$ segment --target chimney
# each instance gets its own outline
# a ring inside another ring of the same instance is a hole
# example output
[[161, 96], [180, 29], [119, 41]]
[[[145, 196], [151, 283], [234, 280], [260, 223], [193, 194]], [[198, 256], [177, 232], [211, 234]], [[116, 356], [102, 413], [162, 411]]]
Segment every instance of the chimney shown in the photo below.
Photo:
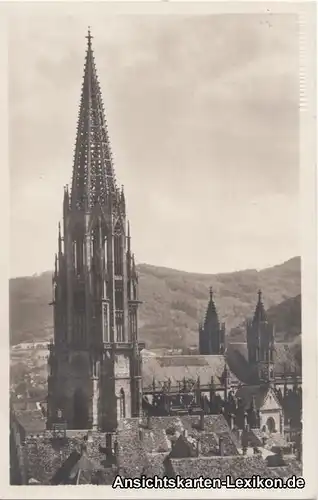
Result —
[[139, 428], [139, 440], [142, 441], [143, 439], [143, 429], [141, 428]]
[[224, 442], [222, 437], [220, 437], [219, 440], [219, 454], [220, 456], [224, 456]]
[[86, 455], [87, 451], [87, 446], [86, 441], [84, 436], [84, 441], [81, 443], [80, 448], [80, 454], [82, 455]]
[[230, 414], [230, 429], [233, 430], [234, 428], [234, 426], [235, 418], [233, 414]]
[[246, 428], [248, 424], [248, 417], [247, 412], [244, 412], [244, 428]]
[[149, 429], [153, 428], [152, 427], [151, 417], [150, 414], [147, 414], [147, 428]]
[[117, 439], [115, 439], [114, 444], [113, 453], [116, 457], [118, 454], [119, 448]]
[[112, 442], [112, 434], [108, 433], [106, 435], [106, 449], [109, 454], [112, 454], [113, 452], [112, 447], [113, 449]]
[[200, 419], [199, 426], [200, 430], [204, 430], [204, 414], [202, 411], [200, 414]]
[[196, 453], [197, 457], [200, 455], [201, 451], [201, 444], [199, 438], [196, 443]]

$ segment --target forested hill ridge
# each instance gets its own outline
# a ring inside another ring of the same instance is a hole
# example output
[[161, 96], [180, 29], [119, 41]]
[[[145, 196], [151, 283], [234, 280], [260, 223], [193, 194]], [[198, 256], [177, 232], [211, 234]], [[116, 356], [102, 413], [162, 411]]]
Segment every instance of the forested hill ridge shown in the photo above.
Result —
[[[209, 275], [190, 273], [144, 264], [138, 265], [139, 277], [139, 295], [143, 303], [140, 308], [140, 339], [146, 341], [148, 348], [165, 347], [188, 347], [198, 345], [198, 322], [203, 318], [207, 304], [210, 286], [214, 288], [215, 300], [221, 321], [225, 322], [228, 335], [239, 341], [244, 333], [244, 321], [253, 314], [257, 298], [257, 289], [262, 288], [264, 304], [271, 318], [276, 322], [277, 339], [293, 341], [300, 332], [301, 317], [300, 308], [301, 281], [300, 258], [296, 257], [282, 264], [262, 270], [245, 270], [237, 272]], [[14, 278], [10, 280], [10, 340], [12, 345], [22, 342], [35, 342], [52, 339], [53, 331], [52, 306], [48, 305], [52, 299], [52, 272], [46, 272], [37, 276]]]

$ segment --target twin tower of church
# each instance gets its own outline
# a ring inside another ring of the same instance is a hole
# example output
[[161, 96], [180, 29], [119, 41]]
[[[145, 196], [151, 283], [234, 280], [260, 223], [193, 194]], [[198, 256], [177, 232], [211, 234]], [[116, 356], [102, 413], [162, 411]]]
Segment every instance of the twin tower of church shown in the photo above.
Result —
[[[274, 358], [275, 346], [274, 325], [268, 320], [262, 299], [262, 294], [260, 290], [258, 293], [258, 299], [254, 314], [253, 319], [246, 323], [248, 364], [255, 377], [255, 382], [272, 382], [275, 376], [274, 371]], [[223, 355], [225, 352], [225, 324], [219, 322], [218, 315], [214, 301], [212, 289], [210, 289], [210, 298], [207, 309], [204, 323], [199, 325], [199, 352], [203, 355]]]
[[[138, 340], [138, 282], [127, 217], [124, 191], [116, 182], [102, 98], [93, 55], [91, 35], [89, 31], [75, 147], [71, 190], [65, 188], [63, 206], [63, 225], [59, 226], [58, 247], [53, 278], [54, 340], [50, 345], [48, 389], [48, 429], [62, 417], [70, 429], [101, 429], [107, 432], [114, 431], [120, 418], [140, 415], [142, 405], [141, 352], [145, 345]], [[211, 295], [206, 323], [200, 332], [200, 349], [204, 355], [224, 352], [224, 326], [218, 325], [214, 303]], [[251, 334], [251, 358], [262, 359], [271, 356]], [[256, 314], [263, 315], [261, 301]], [[217, 333], [210, 338], [208, 331]], [[266, 338], [271, 339], [270, 331]]]

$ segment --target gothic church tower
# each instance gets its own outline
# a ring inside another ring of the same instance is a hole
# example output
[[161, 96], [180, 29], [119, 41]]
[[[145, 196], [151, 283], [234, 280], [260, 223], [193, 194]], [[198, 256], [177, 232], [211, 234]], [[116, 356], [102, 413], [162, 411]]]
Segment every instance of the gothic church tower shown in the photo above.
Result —
[[254, 368], [255, 375], [260, 382], [271, 382], [274, 378], [274, 326], [268, 321], [264, 306], [262, 299], [262, 292], [258, 291], [258, 300], [252, 321], [247, 321], [247, 336], [248, 358], [251, 367]]
[[63, 228], [59, 226], [58, 247], [53, 278], [54, 342], [50, 345], [48, 391], [48, 427], [51, 427], [61, 413], [69, 428], [102, 430], [110, 432], [116, 428], [118, 420], [123, 417], [139, 416], [141, 409], [141, 350], [144, 346], [138, 340], [137, 312], [139, 303], [138, 296], [138, 279], [131, 247], [129, 224], [126, 217], [126, 206], [123, 188], [117, 188], [99, 81], [97, 77], [92, 46], [92, 37], [89, 31], [87, 47], [74, 157], [72, 185], [71, 191], [65, 188], [63, 208]]

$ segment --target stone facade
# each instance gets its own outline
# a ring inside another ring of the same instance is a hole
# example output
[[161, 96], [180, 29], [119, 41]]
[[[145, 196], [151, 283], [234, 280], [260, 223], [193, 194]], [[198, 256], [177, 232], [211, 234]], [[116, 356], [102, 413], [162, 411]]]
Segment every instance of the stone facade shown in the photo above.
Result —
[[283, 435], [284, 433], [283, 410], [282, 406], [278, 400], [277, 397], [272, 389], [270, 389], [267, 394], [261, 406], [259, 411], [260, 417], [260, 429], [264, 429], [268, 432], [272, 433], [274, 432], [278, 432]]

